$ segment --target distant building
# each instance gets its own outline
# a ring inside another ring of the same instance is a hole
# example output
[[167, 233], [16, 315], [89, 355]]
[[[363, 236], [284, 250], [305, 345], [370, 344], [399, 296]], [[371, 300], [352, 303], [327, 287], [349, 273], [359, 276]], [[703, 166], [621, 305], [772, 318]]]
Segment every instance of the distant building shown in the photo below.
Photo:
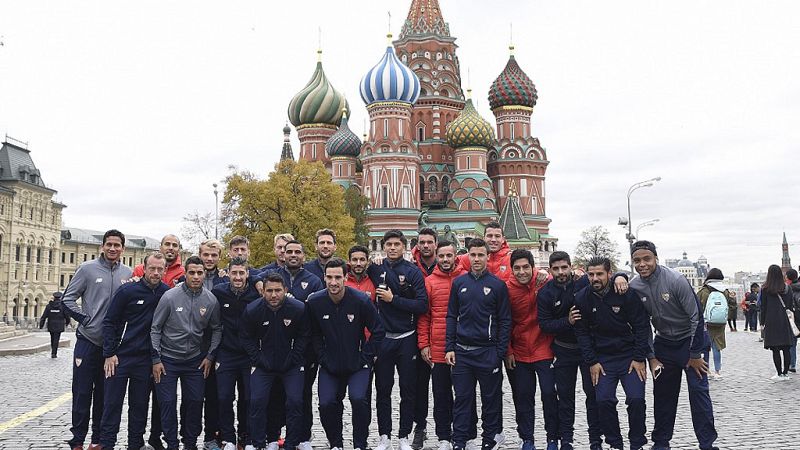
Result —
[[791, 260], [789, 255], [787, 237], [786, 239], [786, 234], [784, 231], [783, 235], [782, 248], [782, 254], [781, 267], [784, 277], [788, 270], [792, 269]]
[[701, 255], [696, 262], [689, 260], [686, 252], [683, 252], [682, 259], [665, 259], [665, 265], [676, 270], [685, 276], [695, 290], [701, 288], [710, 268], [708, 262], [707, 258]]

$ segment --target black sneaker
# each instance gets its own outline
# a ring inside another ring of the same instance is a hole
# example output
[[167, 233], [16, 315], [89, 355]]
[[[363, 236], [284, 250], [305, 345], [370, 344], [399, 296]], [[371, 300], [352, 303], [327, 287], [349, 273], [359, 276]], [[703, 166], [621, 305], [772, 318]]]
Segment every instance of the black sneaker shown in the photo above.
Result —
[[417, 450], [422, 450], [424, 447], [424, 443], [427, 437], [426, 430], [427, 429], [417, 426], [414, 431], [413, 438], [411, 445], [412, 449]]
[[153, 447], [154, 450], [166, 450], [166, 447], [160, 438], [155, 437], [151, 437], [148, 441], [149, 445]]
[[796, 368], [789, 368], [789, 370], [788, 368], [789, 372], [795, 373], [797, 372]]

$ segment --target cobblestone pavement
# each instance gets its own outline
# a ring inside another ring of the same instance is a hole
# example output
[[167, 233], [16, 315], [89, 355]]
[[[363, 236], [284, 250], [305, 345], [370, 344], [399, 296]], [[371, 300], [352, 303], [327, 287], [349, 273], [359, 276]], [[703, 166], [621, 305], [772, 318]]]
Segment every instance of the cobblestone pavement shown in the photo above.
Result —
[[[740, 332], [727, 334], [728, 348], [723, 351], [723, 379], [711, 380], [711, 390], [719, 438], [717, 445], [722, 449], [800, 449], [800, 415], [796, 414], [796, 405], [788, 405], [787, 401], [797, 402], [800, 398], [800, 376], [786, 382], [776, 382], [769, 379], [773, 374], [771, 356], [757, 340], [757, 334]], [[59, 359], [51, 359], [48, 352], [24, 356], [0, 357], [0, 449], [33, 449], [37, 450], [67, 448], [65, 441], [69, 436], [71, 401], [63, 395], [70, 392], [72, 348], [64, 348], [59, 351]], [[687, 396], [684, 388], [679, 407], [672, 449], [695, 449], [697, 445], [692, 429]], [[504, 447], [508, 449], [518, 448], [510, 390], [506, 382], [504, 400], [504, 432], [508, 439]], [[578, 392], [576, 427], [576, 448], [588, 448], [582, 392]], [[536, 445], [540, 448], [545, 447], [540, 405], [537, 401]], [[327, 448], [323, 431], [317, 420], [314, 430], [316, 448]], [[429, 413], [429, 438], [425, 446], [436, 448], [433, 420]], [[123, 425], [120, 431], [118, 448], [124, 448], [126, 437], [125, 425], [127, 420], [123, 414]], [[345, 448], [351, 449], [352, 427], [345, 425]], [[624, 394], [620, 391], [620, 420], [625, 428]], [[374, 416], [369, 442], [374, 445], [378, 437]], [[648, 381], [648, 415], [652, 414], [652, 384]], [[350, 417], [349, 406], [345, 400], [345, 422]], [[28, 414], [29, 420], [19, 423], [22, 414]], [[652, 430], [652, 415], [647, 420], [648, 430]]]

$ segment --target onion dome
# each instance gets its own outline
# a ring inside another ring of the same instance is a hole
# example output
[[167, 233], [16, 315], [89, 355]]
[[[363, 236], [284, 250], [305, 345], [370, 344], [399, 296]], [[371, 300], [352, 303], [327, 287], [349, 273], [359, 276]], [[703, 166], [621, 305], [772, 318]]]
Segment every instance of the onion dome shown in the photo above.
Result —
[[390, 44], [381, 60], [365, 74], [360, 83], [360, 92], [362, 99], [367, 105], [377, 102], [402, 102], [414, 104], [420, 96], [420, 81], [415, 73], [398, 59], [393, 48]]
[[321, 124], [338, 125], [341, 119], [342, 111], [349, 107], [344, 96], [340, 92], [336, 91], [328, 80], [323, 70], [321, 61], [318, 61], [311, 79], [304, 88], [293, 97], [288, 108], [288, 118], [295, 127], [306, 124]]
[[505, 68], [492, 84], [489, 93], [488, 98], [491, 109], [506, 106], [518, 106], [533, 107], [536, 103], [538, 97], [536, 89], [534, 84], [517, 63], [513, 54], [513, 45], [509, 48], [512, 52]]
[[459, 115], [449, 126], [446, 132], [446, 140], [449, 145], [454, 148], [471, 147], [487, 147], [491, 146], [494, 140], [494, 133], [493, 128], [489, 122], [482, 118], [473, 105], [471, 97], [466, 103], [464, 108]]
[[338, 131], [333, 134], [327, 141], [325, 148], [327, 153], [330, 157], [341, 156], [357, 157], [359, 156], [362, 143], [355, 133], [351, 131], [348, 125], [347, 116], [346, 112], [343, 112], [341, 122]]

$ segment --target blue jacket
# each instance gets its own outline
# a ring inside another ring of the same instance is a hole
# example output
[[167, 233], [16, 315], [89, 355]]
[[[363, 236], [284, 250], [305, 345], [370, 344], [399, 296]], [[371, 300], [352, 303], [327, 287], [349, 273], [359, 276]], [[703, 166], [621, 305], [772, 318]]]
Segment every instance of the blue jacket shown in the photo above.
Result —
[[247, 354], [240, 341], [239, 333], [241, 316], [248, 304], [261, 297], [252, 280], [248, 280], [246, 288], [241, 292], [235, 293], [231, 287], [230, 282], [220, 283], [211, 290], [218, 302], [222, 326], [222, 341], [214, 354], [216, 361], [221, 363], [246, 360]]
[[151, 347], [150, 331], [154, 313], [157, 305], [163, 295], [170, 288], [163, 282], [154, 287], [150, 287], [143, 278], [136, 282], [127, 283], [117, 290], [109, 306], [103, 321], [103, 356], [107, 358], [115, 355], [119, 357], [132, 356], [151, 356]]
[[[306, 307], [311, 323], [312, 341], [321, 366], [333, 374], [349, 374], [364, 368], [372, 368], [374, 358], [378, 356], [385, 333], [375, 307], [367, 295], [353, 288], [345, 287], [344, 297], [338, 305], [329, 298], [327, 289], [312, 294], [307, 300]], [[369, 330], [371, 336], [367, 339], [364, 332], [365, 328]]]
[[446, 340], [445, 351], [456, 351], [457, 344], [482, 347], [495, 347], [499, 358], [505, 357], [509, 344], [512, 320], [507, 287], [505, 283], [487, 270], [476, 278], [472, 271], [460, 276], [454, 280], [451, 288], [446, 319]]
[[[215, 268], [212, 272], [206, 272], [206, 276], [204, 280], [204, 287], [210, 291], [218, 284], [229, 281], [228, 277], [219, 277], [219, 269]], [[178, 280], [181, 281], [185, 281], [185, 275]]]
[[288, 292], [298, 300], [305, 302], [310, 294], [324, 289], [324, 285], [316, 275], [301, 267], [298, 273], [294, 277], [284, 266], [276, 271], [283, 277]]
[[416, 265], [402, 258], [397, 261], [390, 261], [386, 258], [380, 265], [369, 264], [367, 273], [376, 288], [384, 282], [392, 292], [393, 298], [391, 303], [384, 302], [378, 298], [376, 302], [381, 321], [387, 333], [400, 334], [416, 330], [418, 316], [428, 311], [428, 298], [423, 274]]
[[250, 364], [254, 367], [260, 367], [269, 372], [283, 372], [304, 365], [304, 352], [306, 347], [310, 342], [310, 324], [305, 311], [305, 304], [301, 301], [286, 295], [284, 303], [276, 311], [270, 307], [265, 299], [261, 298], [248, 304], [241, 318], [240, 339], [242, 344], [250, 358]]
[[569, 324], [568, 318], [570, 309], [575, 303], [575, 296], [577, 292], [589, 285], [588, 276], [584, 276], [575, 282], [570, 278], [565, 285], [558, 285], [554, 279], [547, 282], [540, 290], [537, 295], [537, 305], [539, 325], [544, 332], [555, 335], [555, 340], [573, 347], [577, 347], [577, 340], [573, 326]]
[[315, 259], [305, 263], [304, 266], [305, 269], [316, 276], [320, 279], [320, 281], [324, 283], [324, 266], [320, 263], [319, 259]]
[[580, 311], [581, 319], [575, 323], [575, 331], [584, 360], [589, 366], [599, 362], [599, 358], [604, 356], [615, 357], [623, 356], [643, 363], [648, 355], [651, 331], [648, 320], [648, 316], [637, 295], [631, 289], [624, 294], [616, 293], [612, 284], [604, 294], [596, 294], [589, 285], [577, 293], [575, 298], [576, 304]]

